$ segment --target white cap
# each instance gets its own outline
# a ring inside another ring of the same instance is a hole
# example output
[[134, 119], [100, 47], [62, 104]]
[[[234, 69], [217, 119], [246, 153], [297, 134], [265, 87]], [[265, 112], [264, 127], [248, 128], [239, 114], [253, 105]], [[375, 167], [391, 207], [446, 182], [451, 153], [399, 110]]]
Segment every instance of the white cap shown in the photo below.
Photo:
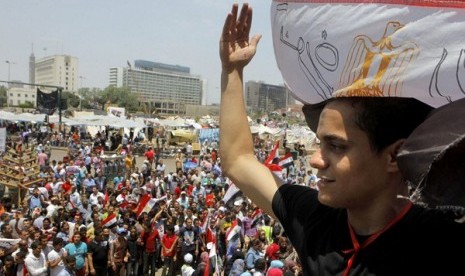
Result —
[[187, 263], [191, 263], [193, 261], [193, 257], [192, 254], [188, 253], [184, 256], [184, 261]]

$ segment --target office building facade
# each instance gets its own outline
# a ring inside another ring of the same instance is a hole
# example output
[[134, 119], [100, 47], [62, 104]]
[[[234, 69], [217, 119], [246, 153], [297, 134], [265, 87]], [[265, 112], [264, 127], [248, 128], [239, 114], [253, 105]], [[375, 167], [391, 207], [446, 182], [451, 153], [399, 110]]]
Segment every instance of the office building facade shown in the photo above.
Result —
[[37, 105], [37, 101], [36, 97], [37, 91], [35, 88], [29, 88], [29, 86], [17, 86], [11, 88], [7, 90], [7, 96], [8, 106], [12, 107], [16, 106], [20, 106], [22, 104], [30, 103], [34, 107], [38, 106]]
[[190, 68], [177, 65], [171, 65], [143, 60], [135, 60], [133, 68], [128, 62], [128, 67], [114, 67], [109, 69], [109, 85], [117, 87], [126, 87], [130, 88], [132, 92], [136, 94], [139, 101], [142, 105], [146, 105], [147, 110], [152, 114], [167, 115], [185, 115], [186, 110], [185, 106], [189, 104], [198, 105], [202, 104], [202, 99], [204, 92], [204, 81], [198, 76], [190, 74]]
[[34, 79], [36, 84], [48, 85], [64, 87], [63, 88], [64, 91], [77, 92], [78, 88], [78, 58], [67, 55], [53, 55], [55, 56], [50, 56], [39, 59], [35, 62], [35, 71]]
[[274, 111], [278, 109], [286, 108], [288, 105], [295, 104], [295, 100], [291, 96], [288, 90], [283, 86], [274, 85], [268, 84], [261, 82], [251, 81], [247, 81], [245, 87], [245, 99], [247, 108], [252, 111], [259, 112], [269, 112]]

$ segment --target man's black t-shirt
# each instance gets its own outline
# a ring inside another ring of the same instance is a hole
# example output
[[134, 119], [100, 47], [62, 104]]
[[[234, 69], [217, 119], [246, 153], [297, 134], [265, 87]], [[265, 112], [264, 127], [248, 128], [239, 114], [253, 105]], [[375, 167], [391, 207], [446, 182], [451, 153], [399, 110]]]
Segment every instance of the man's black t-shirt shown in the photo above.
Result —
[[100, 243], [95, 242], [97, 241], [93, 241], [88, 244], [88, 254], [92, 254], [92, 258], [94, 266], [94, 267], [98, 268], [102, 268], [107, 266], [108, 258], [108, 251], [109, 249], [107, 241]]
[[317, 191], [304, 186], [294, 185], [282, 185], [273, 197], [273, 211], [282, 224], [286, 233], [299, 255], [303, 267], [304, 275], [342, 275], [347, 271], [349, 259], [352, 263], [348, 275], [465, 275], [465, 264], [462, 253], [465, 248], [465, 224], [456, 222], [457, 216], [449, 211], [423, 208], [414, 204], [399, 221], [383, 232], [373, 241], [354, 254], [354, 246], [351, 239], [346, 210], [330, 208], [319, 203]]

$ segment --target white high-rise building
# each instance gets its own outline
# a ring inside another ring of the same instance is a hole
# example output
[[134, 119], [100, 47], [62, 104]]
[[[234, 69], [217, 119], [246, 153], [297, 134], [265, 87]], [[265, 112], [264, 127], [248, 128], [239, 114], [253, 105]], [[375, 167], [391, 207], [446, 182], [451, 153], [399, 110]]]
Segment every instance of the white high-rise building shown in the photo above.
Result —
[[201, 105], [203, 98], [204, 90], [206, 86], [200, 76], [190, 74], [190, 68], [182, 66], [165, 64], [143, 60], [135, 60], [134, 68], [128, 64], [128, 67], [113, 67], [109, 69], [109, 85], [117, 87], [126, 87], [130, 88], [132, 93], [135, 93], [140, 103], [147, 105], [150, 112], [154, 111], [159, 114], [185, 114], [186, 110], [185, 106], [189, 104], [192, 105]]
[[50, 56], [39, 59], [35, 62], [35, 83], [37, 84], [58, 86], [63, 87], [63, 91], [77, 92], [78, 88], [78, 58], [67, 55], [53, 55], [55, 56]]

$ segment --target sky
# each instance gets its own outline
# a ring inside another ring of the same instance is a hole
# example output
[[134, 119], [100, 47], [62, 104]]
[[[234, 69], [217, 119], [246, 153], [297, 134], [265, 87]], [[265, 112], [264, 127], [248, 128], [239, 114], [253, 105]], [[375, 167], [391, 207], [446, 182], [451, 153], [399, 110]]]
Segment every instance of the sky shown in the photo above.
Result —
[[[133, 64], [135, 59], [140, 59], [169, 64], [190, 67], [191, 74], [198, 75], [207, 81], [206, 104], [220, 103], [220, 75], [221, 67], [218, 51], [218, 44], [225, 17], [230, 10], [233, 3], [241, 4], [244, 2], [225, 0], [139, 0], [135, 1], [111, 0], [92, 1], [88, 0], [13, 0], [0, 0], [1, 5], [0, 14], [0, 80], [8, 81], [8, 70], [11, 80], [29, 82], [28, 63], [32, 49], [37, 60], [43, 57], [58, 54], [70, 55], [79, 58], [79, 87], [93, 87], [104, 88], [108, 86], [109, 67], [126, 67], [129, 60]], [[248, 0], [253, 9], [253, 22], [251, 34], [263, 34], [256, 55], [244, 72], [244, 80], [262, 81], [269, 84], [282, 85], [283, 81], [275, 60], [271, 34], [270, 12], [271, 0]]]

